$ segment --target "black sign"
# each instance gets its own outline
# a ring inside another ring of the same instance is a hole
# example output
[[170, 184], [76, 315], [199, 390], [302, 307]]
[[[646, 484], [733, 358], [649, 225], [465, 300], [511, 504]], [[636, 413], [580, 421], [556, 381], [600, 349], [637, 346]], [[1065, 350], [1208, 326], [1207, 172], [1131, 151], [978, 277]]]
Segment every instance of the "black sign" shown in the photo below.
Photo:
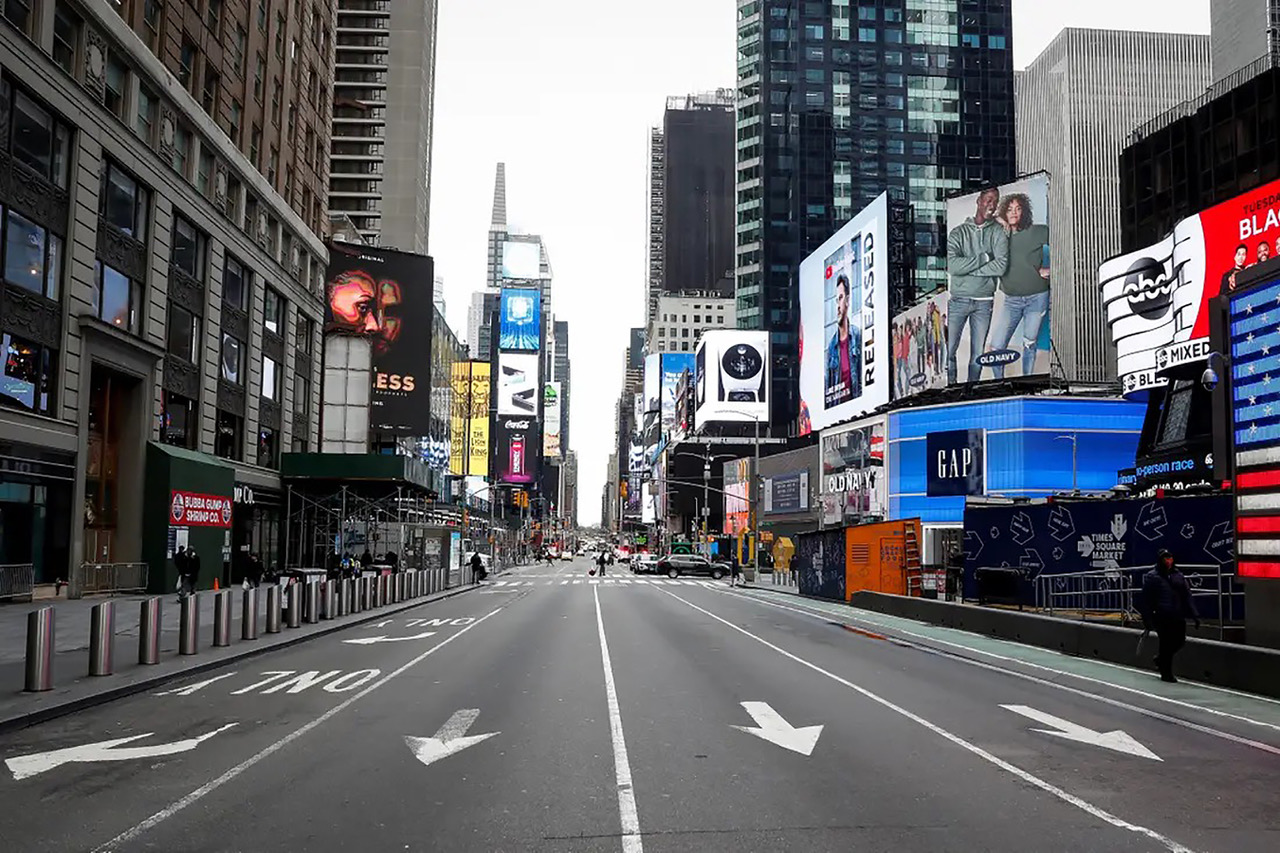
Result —
[[421, 437], [430, 433], [430, 380], [434, 309], [433, 297], [434, 267], [432, 257], [374, 247], [334, 242], [331, 246], [326, 289], [326, 331], [363, 336], [371, 340], [372, 356], [370, 408], [370, 430]]
[[985, 433], [980, 429], [932, 432], [927, 435], [927, 495], [931, 497], [938, 496], [963, 496], [982, 495], [985, 491], [983, 450]]
[[494, 439], [495, 455], [491, 467], [499, 483], [527, 486], [538, 482], [542, 433], [541, 423], [534, 417], [498, 416], [495, 421], [495, 432]]

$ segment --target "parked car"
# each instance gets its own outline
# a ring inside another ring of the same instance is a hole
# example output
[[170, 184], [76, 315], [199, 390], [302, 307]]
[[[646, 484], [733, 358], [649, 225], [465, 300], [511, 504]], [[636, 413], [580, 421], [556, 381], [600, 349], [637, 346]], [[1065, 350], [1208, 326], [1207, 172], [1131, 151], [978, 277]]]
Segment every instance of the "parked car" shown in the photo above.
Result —
[[631, 562], [632, 556], [630, 549], [625, 547], [620, 547], [614, 550], [617, 562], [626, 563]]
[[728, 567], [719, 563], [714, 563], [705, 557], [697, 554], [668, 554], [659, 560], [656, 567], [658, 572], [665, 574], [670, 578], [676, 578], [686, 574], [694, 574], [707, 575], [717, 580], [729, 573]]
[[656, 554], [644, 553], [636, 555], [631, 564], [631, 571], [638, 574], [647, 573], [657, 573], [659, 559]]

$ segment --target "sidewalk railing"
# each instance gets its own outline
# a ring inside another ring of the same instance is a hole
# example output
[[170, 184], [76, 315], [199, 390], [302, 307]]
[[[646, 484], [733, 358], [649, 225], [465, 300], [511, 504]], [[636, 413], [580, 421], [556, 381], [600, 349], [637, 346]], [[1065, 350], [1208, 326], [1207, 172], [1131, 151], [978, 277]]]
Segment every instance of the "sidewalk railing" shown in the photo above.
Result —
[[34, 592], [34, 564], [6, 564], [0, 566], [0, 600], [25, 598], [30, 602]]
[[139, 593], [147, 591], [148, 581], [148, 565], [144, 563], [86, 563], [72, 569], [72, 577], [68, 592], [68, 598], [76, 599], [88, 594], [106, 594]]

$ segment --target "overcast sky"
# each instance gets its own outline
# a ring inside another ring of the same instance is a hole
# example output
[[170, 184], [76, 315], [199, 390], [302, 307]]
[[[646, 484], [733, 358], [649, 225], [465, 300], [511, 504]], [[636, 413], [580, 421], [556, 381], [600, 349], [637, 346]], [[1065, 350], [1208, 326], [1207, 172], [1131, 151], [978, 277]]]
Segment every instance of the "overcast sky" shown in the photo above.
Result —
[[[543, 235], [554, 267], [553, 312], [570, 323], [572, 378], [571, 442], [580, 459], [579, 521], [597, 523], [608, 455], [614, 441], [613, 411], [621, 386], [628, 327], [642, 325], [647, 233], [647, 132], [661, 117], [667, 96], [735, 85], [735, 2], [731, 0], [650, 0], [641, 4], [596, 0], [440, 0], [430, 250], [445, 281], [448, 319], [462, 337], [471, 293], [483, 287], [495, 163], [506, 162], [509, 229]], [[1014, 66], [1025, 67], [1064, 25], [1208, 32], [1208, 0], [1079, 0], [1050, 6], [1042, 0], [1014, 0]]]

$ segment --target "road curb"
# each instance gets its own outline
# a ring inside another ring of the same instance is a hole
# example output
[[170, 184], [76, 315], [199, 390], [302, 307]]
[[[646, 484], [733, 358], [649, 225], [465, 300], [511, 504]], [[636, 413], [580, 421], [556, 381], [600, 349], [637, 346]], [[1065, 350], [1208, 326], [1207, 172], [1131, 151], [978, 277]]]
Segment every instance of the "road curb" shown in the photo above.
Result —
[[382, 619], [389, 615], [451, 598], [483, 587], [479, 585], [465, 585], [426, 596], [363, 612], [356, 618], [330, 622], [324, 627], [291, 638], [281, 631], [283, 639], [268, 645], [257, 643], [245, 646], [244, 651], [193, 664], [183, 669], [164, 673], [99, 692], [92, 695], [73, 699], [26, 713], [0, 719], [0, 734], [23, 729], [86, 709], [150, 690], [176, 680], [216, 669], [243, 660], [303, 643], [354, 626]]

